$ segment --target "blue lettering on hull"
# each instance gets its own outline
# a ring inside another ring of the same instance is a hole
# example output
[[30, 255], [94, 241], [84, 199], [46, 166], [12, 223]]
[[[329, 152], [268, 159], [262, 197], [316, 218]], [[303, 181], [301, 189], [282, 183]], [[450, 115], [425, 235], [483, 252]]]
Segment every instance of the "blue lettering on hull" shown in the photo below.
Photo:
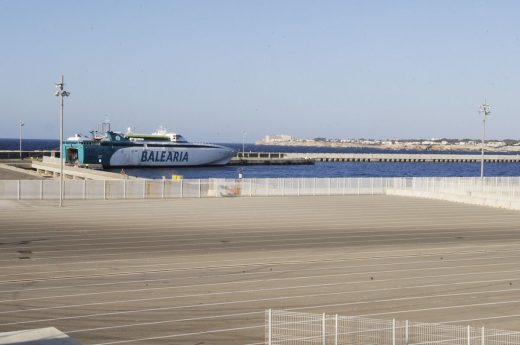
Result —
[[141, 154], [141, 162], [189, 162], [188, 152], [155, 151], [150, 151], [144, 150]]

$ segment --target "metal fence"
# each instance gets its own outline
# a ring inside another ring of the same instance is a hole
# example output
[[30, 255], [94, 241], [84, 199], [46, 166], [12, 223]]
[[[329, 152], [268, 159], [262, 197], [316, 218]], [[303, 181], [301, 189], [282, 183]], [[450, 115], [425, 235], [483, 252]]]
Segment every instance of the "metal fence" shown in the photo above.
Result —
[[[64, 180], [64, 199], [145, 199], [178, 198], [229, 197], [239, 196], [246, 197], [275, 196], [378, 194], [384, 194], [386, 189], [394, 185], [396, 178], [254, 178], [252, 179], [193, 179], [171, 180], [147, 180], [143, 179], [129, 180]], [[33, 199], [59, 199], [59, 180], [0, 180], [0, 199], [12, 199], [16, 200]]]
[[395, 188], [405, 190], [421, 191], [435, 193], [446, 193], [462, 195], [494, 197], [497, 198], [520, 199], [520, 177], [516, 176], [507, 176], [503, 177], [486, 177], [482, 179], [478, 177], [425, 177], [403, 178], [395, 185]]
[[[64, 180], [64, 199], [145, 199], [178, 198], [229, 197], [235, 196], [248, 197], [271, 196], [339, 195], [384, 194], [390, 189], [430, 193], [439, 193], [475, 197], [479, 196], [504, 200], [513, 200], [520, 201], [520, 177], [489, 177], [484, 179], [467, 177], [417, 177], [403, 178], [399, 177], [385, 178], [376, 177], [372, 178], [263, 178], [241, 179], [207, 179], [155, 180], [138, 179], [132, 180]], [[0, 180], [0, 199], [59, 199], [59, 180]]]
[[507, 345], [520, 344], [520, 332], [477, 327], [405, 321], [368, 319], [369, 318], [343, 316], [323, 314], [314, 314], [268, 309], [265, 315], [265, 345], [388, 345]]

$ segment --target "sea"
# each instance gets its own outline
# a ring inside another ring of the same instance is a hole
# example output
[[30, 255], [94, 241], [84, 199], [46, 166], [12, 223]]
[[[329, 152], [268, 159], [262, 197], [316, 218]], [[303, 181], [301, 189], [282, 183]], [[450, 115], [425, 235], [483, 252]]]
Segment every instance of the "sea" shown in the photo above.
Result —
[[[124, 173], [133, 176], [157, 179], [165, 178], [169, 179], [174, 175], [179, 175], [186, 179], [227, 178], [236, 178], [241, 174], [243, 178], [309, 177], [411, 177], [458, 176], [473, 177], [480, 176], [480, 163], [430, 163], [368, 162], [318, 162], [313, 165], [270, 165], [176, 168], [125, 168]], [[222, 144], [238, 151], [253, 152], [286, 152], [315, 153], [319, 152], [336, 153], [422, 153], [434, 154], [453, 153], [468, 154], [467, 150], [463, 152], [451, 151], [447, 152], [439, 151], [404, 151], [386, 150], [374, 148], [339, 148], [284, 146], [245, 144], [227, 143]], [[485, 163], [485, 176], [520, 176], [520, 163]], [[59, 140], [45, 139], [24, 139], [22, 145], [22, 150], [59, 150]], [[19, 150], [19, 139], [0, 139], [0, 150]], [[489, 154], [517, 154], [504, 152], [489, 152]], [[113, 169], [114, 172], [121, 172], [121, 169]]]

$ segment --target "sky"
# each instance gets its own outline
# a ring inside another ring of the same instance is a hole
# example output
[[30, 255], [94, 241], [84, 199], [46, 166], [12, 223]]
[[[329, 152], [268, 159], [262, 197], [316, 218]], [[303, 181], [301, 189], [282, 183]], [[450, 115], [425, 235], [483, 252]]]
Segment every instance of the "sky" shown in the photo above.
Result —
[[288, 134], [303, 138], [480, 138], [482, 130], [482, 118], [477, 111], [486, 98], [492, 109], [486, 128], [489, 139], [520, 139], [520, 38], [520, 1], [439, 0], [389, 1], [303, 1], [276, 0], [226, 1], [124, 0], [54, 1], [0, 0], [0, 138], [18, 138], [20, 120], [24, 121], [24, 138], [59, 138], [59, 102], [54, 85], [63, 73], [69, 97], [65, 99], [65, 137], [95, 129], [108, 116], [115, 131], [133, 127], [140, 133], [151, 133], [161, 125], [194, 141], [219, 142], [253, 142], [269, 134]]

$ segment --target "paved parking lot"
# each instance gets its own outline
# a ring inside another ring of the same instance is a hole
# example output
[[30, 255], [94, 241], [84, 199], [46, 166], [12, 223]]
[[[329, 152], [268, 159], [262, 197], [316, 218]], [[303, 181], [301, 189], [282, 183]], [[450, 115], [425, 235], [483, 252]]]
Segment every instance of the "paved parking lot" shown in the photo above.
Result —
[[0, 201], [0, 332], [53, 326], [86, 344], [262, 344], [264, 339], [264, 309], [269, 308], [431, 322], [448, 322], [506, 329], [520, 330], [520, 212], [421, 199], [385, 196], [347, 196], [343, 197], [239, 198], [118, 201], [66, 201], [63, 209], [48, 201]]

